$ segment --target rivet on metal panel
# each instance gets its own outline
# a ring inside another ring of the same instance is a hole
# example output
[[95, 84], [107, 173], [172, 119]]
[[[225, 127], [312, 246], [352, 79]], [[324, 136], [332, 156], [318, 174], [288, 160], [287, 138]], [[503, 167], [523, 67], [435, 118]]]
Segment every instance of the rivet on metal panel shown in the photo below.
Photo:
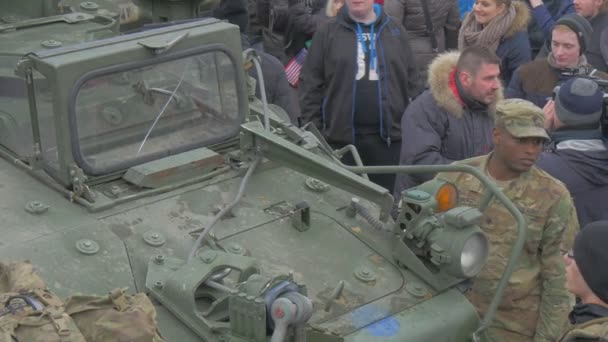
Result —
[[411, 294], [416, 297], [423, 297], [427, 294], [427, 290], [422, 284], [415, 282], [410, 282], [406, 284], [406, 290]]
[[200, 253], [200, 258], [203, 262], [208, 264], [209, 263], [213, 262], [217, 257], [217, 252], [213, 251], [206, 251], [201, 254]]
[[376, 280], [376, 274], [370, 269], [367, 267], [363, 266], [358, 268], [357, 268], [354, 273], [355, 278], [361, 281], [366, 282], [371, 282]]
[[156, 247], [162, 246], [166, 241], [163, 235], [157, 232], [151, 231], [149, 231], [143, 234], [143, 240], [149, 245]]
[[161, 281], [156, 281], [154, 285], [157, 289], [162, 289], [164, 286], [163, 282]]
[[315, 192], [325, 192], [329, 190], [330, 189], [329, 185], [314, 178], [310, 177], [306, 179], [305, 183], [307, 187], [311, 190]]
[[232, 243], [228, 245], [227, 250], [230, 253], [240, 255], [245, 255], [246, 253], [246, 251], [244, 247], [237, 243]]
[[92, 240], [88, 239], [81, 239], [76, 242], [76, 246], [77, 250], [83, 254], [87, 255], [91, 255], [95, 254], [99, 251], [100, 247], [98, 243]]
[[80, 3], [80, 7], [83, 9], [88, 10], [95, 10], [99, 8], [99, 6], [97, 3], [89, 1], [85, 2]]
[[28, 212], [34, 214], [41, 214], [46, 212], [49, 208], [49, 206], [41, 202], [37, 201], [31, 201], [26, 204], [25, 209]]
[[63, 46], [61, 41], [54, 40], [50, 39], [52, 40], [46, 40], [42, 42], [41, 43], [42, 46], [46, 48], [55, 48]]
[[154, 262], [159, 265], [160, 265], [164, 264], [165, 260], [165, 257], [162, 255], [158, 255], [154, 257]]

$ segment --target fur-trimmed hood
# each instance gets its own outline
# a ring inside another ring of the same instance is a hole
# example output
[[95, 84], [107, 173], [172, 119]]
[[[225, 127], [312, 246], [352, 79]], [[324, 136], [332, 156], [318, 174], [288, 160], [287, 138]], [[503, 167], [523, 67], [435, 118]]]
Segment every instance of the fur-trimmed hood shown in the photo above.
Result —
[[521, 31], [527, 31], [531, 19], [531, 15], [530, 10], [527, 4], [522, 1], [513, 1], [512, 5], [515, 9], [516, 15], [514, 20], [510, 27], [505, 34], [503, 38], [509, 38]]
[[[450, 87], [450, 75], [457, 65], [460, 52], [455, 51], [444, 53], [435, 58], [429, 67], [428, 79], [428, 83], [430, 87], [430, 91], [437, 104], [451, 114], [457, 117], [462, 117], [464, 109], [460, 101], [456, 97]], [[496, 100], [489, 106], [489, 112], [492, 116], [495, 112], [496, 103], [503, 98], [503, 90], [502, 85], [497, 92]]]

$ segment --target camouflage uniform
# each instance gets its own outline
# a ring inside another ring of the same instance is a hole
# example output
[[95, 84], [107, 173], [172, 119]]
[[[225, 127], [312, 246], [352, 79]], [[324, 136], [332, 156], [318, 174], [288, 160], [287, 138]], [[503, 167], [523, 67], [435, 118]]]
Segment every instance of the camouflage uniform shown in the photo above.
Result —
[[586, 341], [590, 342], [597, 341], [608, 341], [608, 317], [603, 317], [601, 318], [595, 319], [582, 324], [574, 325], [569, 328], [558, 341], [561, 342], [571, 342]]
[[584, 323], [571, 326], [558, 341], [561, 342], [571, 342], [586, 341], [591, 342], [595, 341], [597, 342], [608, 341], [608, 317], [604, 317], [596, 319]]
[[[490, 341], [555, 341], [563, 330], [570, 307], [570, 296], [566, 290], [565, 272], [561, 250], [570, 247], [578, 227], [576, 213], [569, 193], [563, 184], [534, 166], [529, 170], [507, 184], [502, 191], [517, 207], [525, 217], [527, 224], [526, 238], [522, 254], [511, 277], [495, 317], [487, 331]], [[505, 268], [516, 239], [516, 221], [499, 201], [493, 198], [486, 210], [480, 226], [486, 234], [490, 243], [490, 253], [486, 266], [475, 279], [471, 291], [466, 294], [481, 315], [486, 312]], [[547, 137], [544, 128], [544, 115], [540, 108], [532, 109], [524, 106], [525, 111], [516, 110], [496, 113], [497, 126], [500, 122], [514, 137]], [[460, 204], [478, 207], [484, 190], [483, 186], [473, 175], [462, 173], [441, 173], [436, 177], [454, 183], [459, 190]], [[488, 155], [456, 162], [473, 166], [485, 172], [492, 153]]]

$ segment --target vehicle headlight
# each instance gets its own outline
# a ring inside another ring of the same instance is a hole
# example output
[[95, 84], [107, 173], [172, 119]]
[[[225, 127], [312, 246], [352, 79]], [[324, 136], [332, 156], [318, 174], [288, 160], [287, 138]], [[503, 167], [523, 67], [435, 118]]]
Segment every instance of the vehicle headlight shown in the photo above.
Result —
[[488, 242], [482, 232], [471, 235], [466, 241], [460, 256], [460, 261], [462, 272], [466, 277], [472, 277], [476, 275], [480, 272], [484, 265], [488, 255]]
[[431, 261], [451, 275], [458, 278], [468, 278], [473, 277], [479, 273], [483, 267], [487, 259], [489, 251], [489, 247], [487, 239], [481, 230], [475, 223], [482, 215], [477, 209], [468, 207], [459, 207], [451, 210], [444, 214], [443, 220], [444, 228], [435, 230], [431, 236], [429, 236]]

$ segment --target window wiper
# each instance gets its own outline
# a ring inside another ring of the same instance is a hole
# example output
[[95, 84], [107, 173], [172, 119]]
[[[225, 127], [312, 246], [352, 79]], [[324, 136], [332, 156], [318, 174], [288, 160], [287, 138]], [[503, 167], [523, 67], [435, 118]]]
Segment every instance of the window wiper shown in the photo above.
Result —
[[[138, 149], [136, 156], [140, 156], [139, 155], [148, 138], [152, 131], [155, 127], [160, 118], [165, 111], [169, 104], [175, 97], [177, 92], [181, 85], [183, 81], [189, 66], [190, 62], [188, 62], [184, 67], [184, 69], [178, 83], [175, 88], [171, 93], [169, 97], [156, 117], [154, 121], [149, 129], [146, 134]], [[176, 101], [177, 104], [177, 98]]]

